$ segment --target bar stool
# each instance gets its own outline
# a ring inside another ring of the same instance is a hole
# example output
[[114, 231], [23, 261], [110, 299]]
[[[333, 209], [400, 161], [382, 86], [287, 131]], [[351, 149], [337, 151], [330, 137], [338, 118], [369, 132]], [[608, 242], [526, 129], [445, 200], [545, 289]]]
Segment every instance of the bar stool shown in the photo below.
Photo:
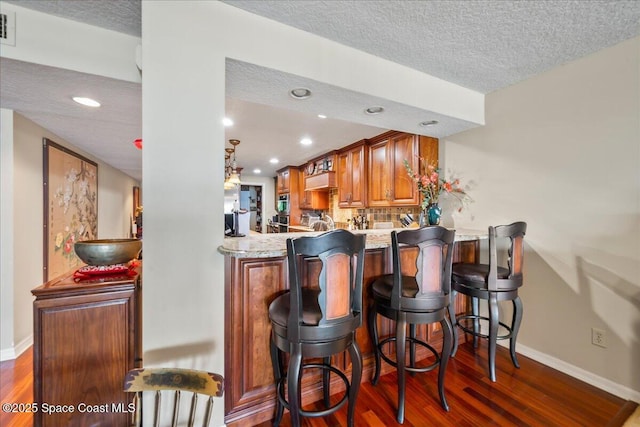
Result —
[[[290, 290], [276, 298], [268, 308], [272, 327], [271, 344], [271, 355], [276, 384], [277, 404], [274, 426], [279, 426], [285, 408], [289, 409], [293, 426], [300, 426], [300, 416], [319, 417], [335, 412], [348, 401], [348, 425], [353, 426], [355, 406], [362, 373], [362, 357], [355, 338], [355, 332], [362, 322], [362, 289], [365, 245], [366, 234], [355, 235], [345, 230], [334, 230], [315, 237], [303, 237], [287, 240], [287, 253]], [[301, 410], [301, 383], [302, 371], [306, 368], [322, 369], [323, 395], [326, 409], [315, 411]], [[330, 373], [336, 374], [345, 383], [346, 391], [341, 400], [331, 407], [329, 399]], [[351, 384], [343, 372], [331, 365], [331, 356], [340, 353], [348, 349], [352, 365]], [[290, 355], [287, 375], [283, 375], [283, 352]], [[305, 358], [322, 358], [322, 363], [302, 363]], [[284, 385], [286, 381], [288, 390], [285, 398]]]
[[[449, 410], [444, 391], [444, 379], [452, 343], [452, 327], [447, 315], [447, 309], [450, 305], [451, 273], [453, 246], [455, 231], [437, 226], [391, 233], [393, 265], [393, 274], [381, 276], [372, 283], [372, 302], [368, 317], [369, 331], [374, 348], [375, 360], [375, 372], [372, 382], [375, 386], [379, 379], [381, 359], [397, 368], [398, 386], [398, 402], [397, 421], [402, 424], [404, 420], [405, 396], [405, 371], [414, 372], [427, 372], [439, 367], [438, 380], [438, 390], [442, 407], [447, 411]], [[432, 346], [416, 337], [416, 324], [428, 324], [439, 322], [443, 333], [443, 344], [441, 354]], [[395, 321], [397, 325], [395, 335], [379, 341], [376, 318], [378, 314]], [[415, 263], [416, 275], [406, 275], [407, 268], [403, 269], [402, 260], [408, 258], [401, 253], [401, 247], [416, 247], [418, 254]], [[416, 344], [424, 347], [434, 355], [435, 361], [427, 367], [417, 367], [415, 358]], [[396, 354], [395, 361], [382, 352], [382, 345], [392, 341], [396, 342]], [[410, 348], [410, 363], [406, 366], [405, 353], [407, 340]], [[406, 328], [408, 323], [410, 332], [407, 339]]]
[[[458, 343], [458, 335], [456, 325], [461, 328], [464, 332], [472, 335], [474, 348], [478, 346], [478, 338], [488, 338], [488, 363], [491, 382], [496, 382], [495, 364], [496, 344], [497, 340], [509, 339], [511, 359], [515, 367], [519, 368], [515, 349], [517, 336], [523, 313], [523, 306], [517, 290], [523, 285], [523, 241], [527, 226], [526, 222], [516, 222], [509, 225], [490, 226], [488, 230], [489, 242], [489, 264], [455, 263], [452, 268], [452, 299], [459, 292], [472, 298], [472, 314], [456, 317], [454, 307], [450, 306], [450, 317], [454, 326], [454, 344], [452, 356], [456, 355]], [[507, 301], [512, 300], [513, 306], [513, 314], [510, 326], [500, 321], [499, 301]], [[508, 240], [508, 249], [506, 266], [500, 265], [497, 255], [497, 245], [499, 240]], [[479, 300], [488, 300], [488, 317], [479, 314]], [[488, 322], [488, 334], [481, 332], [480, 321]], [[503, 335], [497, 335], [500, 327], [507, 331]]]

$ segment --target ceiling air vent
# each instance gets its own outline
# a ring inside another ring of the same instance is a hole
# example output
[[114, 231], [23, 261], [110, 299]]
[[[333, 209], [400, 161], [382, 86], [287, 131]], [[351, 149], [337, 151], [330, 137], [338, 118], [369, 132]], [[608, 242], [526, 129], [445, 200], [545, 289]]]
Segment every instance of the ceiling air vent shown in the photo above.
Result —
[[0, 14], [0, 43], [8, 45], [15, 46], [15, 12], [8, 12], [2, 11]]

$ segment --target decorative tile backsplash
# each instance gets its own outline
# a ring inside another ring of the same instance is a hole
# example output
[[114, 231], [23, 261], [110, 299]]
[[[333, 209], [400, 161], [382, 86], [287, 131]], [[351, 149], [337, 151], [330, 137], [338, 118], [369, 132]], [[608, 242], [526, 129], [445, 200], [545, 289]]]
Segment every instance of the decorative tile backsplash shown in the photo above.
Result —
[[347, 228], [347, 220], [360, 215], [365, 216], [369, 224], [369, 228], [372, 228], [375, 222], [393, 222], [394, 227], [402, 227], [400, 219], [408, 213], [412, 215], [415, 221], [418, 221], [420, 210], [418, 206], [413, 207], [363, 208], [359, 209], [339, 208], [338, 203], [337, 190], [330, 190], [329, 203], [330, 208], [325, 213], [332, 217], [338, 228]]

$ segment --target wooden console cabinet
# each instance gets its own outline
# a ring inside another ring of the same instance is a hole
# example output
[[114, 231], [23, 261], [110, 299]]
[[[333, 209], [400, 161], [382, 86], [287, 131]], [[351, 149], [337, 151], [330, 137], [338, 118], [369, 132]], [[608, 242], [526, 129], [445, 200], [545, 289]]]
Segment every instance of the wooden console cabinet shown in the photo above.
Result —
[[141, 330], [141, 266], [131, 271], [136, 274], [93, 277], [85, 280], [74, 281], [73, 271], [32, 290], [34, 297], [34, 401], [40, 409], [34, 415], [34, 426], [127, 426], [130, 417], [128, 405], [130, 397], [123, 392], [123, 377], [128, 370], [142, 365]]

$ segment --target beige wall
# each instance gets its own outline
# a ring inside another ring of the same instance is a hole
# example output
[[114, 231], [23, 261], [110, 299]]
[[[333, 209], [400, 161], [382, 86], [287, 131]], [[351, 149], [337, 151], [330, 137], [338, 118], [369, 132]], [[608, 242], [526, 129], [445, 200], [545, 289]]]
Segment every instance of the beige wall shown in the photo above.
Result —
[[[13, 148], [13, 198], [9, 199], [3, 194], [3, 205], [10, 205], [13, 215], [13, 224], [8, 225], [13, 231], [13, 259], [2, 265], [3, 275], [2, 287], [4, 296], [6, 287], [12, 287], [8, 294], [13, 293], [13, 303], [9, 311], [2, 310], [2, 324], [12, 336], [8, 337], [2, 336], [2, 358], [25, 349], [31, 343], [33, 330], [31, 289], [41, 285], [43, 280], [43, 259], [42, 255], [43, 239], [42, 225], [43, 217], [42, 167], [43, 157], [42, 138], [46, 137], [98, 163], [98, 238], [117, 238], [128, 237], [130, 217], [132, 208], [132, 187], [139, 183], [121, 172], [70, 145], [64, 140], [18, 114], [3, 110], [3, 126], [13, 126], [13, 142], [4, 140], [4, 132], [2, 144], [10, 144]], [[4, 277], [13, 277], [5, 282]], [[3, 169], [7, 159], [3, 158]]]
[[[518, 84], [490, 94], [486, 97], [486, 126], [449, 137], [441, 145], [446, 169], [462, 172], [464, 178], [474, 182], [473, 197], [475, 201], [467, 213], [456, 218], [456, 226], [475, 227], [524, 220], [528, 225], [525, 272], [526, 281], [521, 293], [525, 310], [518, 350], [596, 383], [603, 380], [622, 385], [616, 392], [640, 400], [640, 226], [640, 37], [570, 63]], [[606, 331], [607, 349], [591, 345], [591, 327]]]

